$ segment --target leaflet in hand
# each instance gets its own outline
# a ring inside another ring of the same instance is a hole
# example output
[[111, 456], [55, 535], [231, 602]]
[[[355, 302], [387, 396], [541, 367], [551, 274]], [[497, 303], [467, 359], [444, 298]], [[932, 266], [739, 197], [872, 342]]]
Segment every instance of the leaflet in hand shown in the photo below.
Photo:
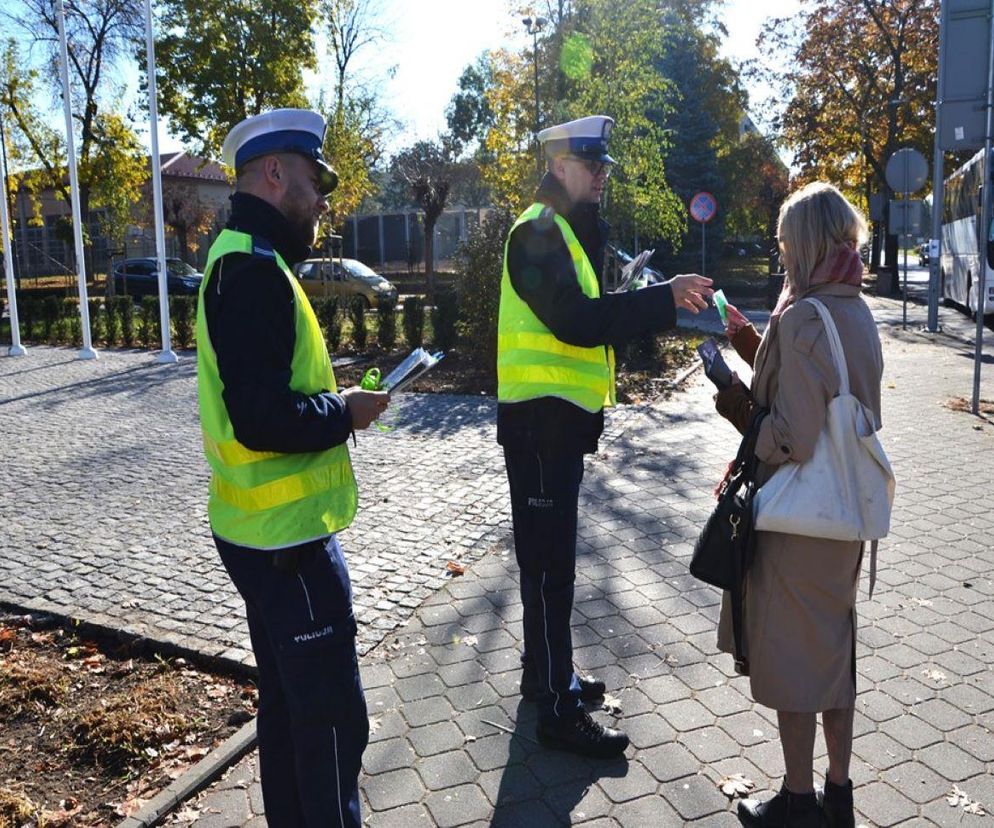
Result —
[[709, 338], [696, 347], [704, 365], [704, 373], [719, 390], [729, 387], [733, 381], [732, 372], [723, 358], [717, 343], [713, 338]]
[[639, 280], [646, 265], [654, 253], [654, 249], [644, 250], [629, 262], [621, 268], [621, 278], [615, 292], [622, 292], [636, 289], [640, 287]]
[[383, 378], [380, 384], [380, 390], [396, 393], [405, 390], [411, 383], [436, 365], [444, 356], [443, 351], [432, 354], [420, 347], [413, 350], [396, 368]]

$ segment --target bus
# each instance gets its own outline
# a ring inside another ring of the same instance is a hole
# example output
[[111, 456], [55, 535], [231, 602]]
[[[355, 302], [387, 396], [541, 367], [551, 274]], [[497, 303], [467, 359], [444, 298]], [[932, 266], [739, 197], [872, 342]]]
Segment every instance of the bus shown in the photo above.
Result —
[[982, 148], [978, 153], [951, 175], [944, 183], [944, 200], [940, 270], [940, 295], [946, 304], [955, 303], [965, 308], [972, 316], [978, 312], [978, 287], [980, 267], [986, 267], [985, 290], [982, 313], [986, 316], [994, 314], [994, 273], [985, 257], [981, 258], [978, 245], [982, 208], [982, 186], [984, 178], [984, 152]]

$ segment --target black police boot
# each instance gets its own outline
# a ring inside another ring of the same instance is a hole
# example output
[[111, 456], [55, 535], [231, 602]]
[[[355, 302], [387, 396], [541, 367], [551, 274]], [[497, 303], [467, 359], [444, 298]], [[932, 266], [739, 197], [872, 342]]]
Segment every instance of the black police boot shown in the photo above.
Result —
[[[580, 688], [580, 699], [584, 702], [591, 702], [602, 697], [607, 689], [605, 683], [592, 677], [577, 675]], [[539, 681], [533, 670], [523, 669], [520, 685], [521, 694], [524, 699], [532, 702], [537, 700], [541, 692]]]
[[822, 828], [826, 825], [824, 815], [814, 792], [807, 794], [795, 794], [789, 791], [784, 783], [778, 794], [771, 799], [763, 802], [751, 799], [741, 800], [738, 804], [738, 818], [743, 825], [761, 828]]
[[824, 791], [822, 795], [822, 808], [829, 828], [855, 828], [855, 822], [853, 796], [853, 784], [851, 779], [847, 781], [845, 785], [836, 785], [829, 780], [826, 774]]
[[620, 757], [630, 742], [626, 734], [618, 730], [606, 727], [593, 719], [587, 711], [582, 709], [575, 718], [554, 720], [548, 723], [539, 722], [537, 726], [537, 735], [540, 743], [547, 747], [563, 750], [592, 758], [605, 759]]

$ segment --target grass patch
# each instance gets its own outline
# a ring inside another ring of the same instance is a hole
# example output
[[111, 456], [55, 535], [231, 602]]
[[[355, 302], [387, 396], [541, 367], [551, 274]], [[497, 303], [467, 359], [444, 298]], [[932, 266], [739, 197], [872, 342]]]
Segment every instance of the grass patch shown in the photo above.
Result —
[[5, 719], [19, 718], [29, 713], [44, 715], [46, 709], [58, 708], [67, 698], [70, 687], [68, 680], [58, 666], [30, 651], [13, 653], [4, 661], [0, 677], [0, 718]]
[[179, 690], [173, 676], [159, 675], [146, 680], [132, 688], [112, 693], [97, 700], [91, 708], [80, 715], [73, 728], [75, 740], [72, 751], [76, 757], [86, 759], [104, 767], [122, 768], [158, 755], [163, 746], [183, 738], [203, 722], [191, 722], [179, 709]]

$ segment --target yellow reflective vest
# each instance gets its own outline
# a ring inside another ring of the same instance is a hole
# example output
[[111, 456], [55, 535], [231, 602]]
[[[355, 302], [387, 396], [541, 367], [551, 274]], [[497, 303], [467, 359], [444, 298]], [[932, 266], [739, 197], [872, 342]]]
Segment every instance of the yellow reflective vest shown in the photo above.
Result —
[[325, 537], [350, 525], [357, 510], [358, 494], [347, 446], [342, 444], [324, 451], [300, 453], [253, 451], [237, 440], [222, 397], [223, 386], [206, 322], [205, 299], [216, 261], [225, 255], [235, 252], [274, 258], [292, 287], [295, 312], [295, 345], [291, 365], [290, 389], [308, 395], [325, 390], [338, 391], [324, 337], [309, 301], [283, 258], [269, 247], [254, 246], [250, 235], [225, 228], [210, 249], [200, 290], [196, 327], [199, 405], [204, 451], [212, 472], [209, 490], [208, 514], [213, 533], [225, 540], [248, 548], [279, 549]]
[[[544, 325], [514, 289], [508, 271], [506, 242], [499, 304], [497, 364], [499, 403], [514, 403], [545, 397], [562, 398], [592, 413], [615, 404], [614, 353], [610, 346], [581, 347], [562, 342]], [[582, 246], [566, 220], [557, 214], [553, 214], [555, 223], [561, 232], [571, 256], [580, 288], [589, 298], [600, 298], [600, 288], [596, 274]], [[537, 220], [548, 207], [536, 202], [523, 212], [512, 227], [512, 231], [524, 222]]]

